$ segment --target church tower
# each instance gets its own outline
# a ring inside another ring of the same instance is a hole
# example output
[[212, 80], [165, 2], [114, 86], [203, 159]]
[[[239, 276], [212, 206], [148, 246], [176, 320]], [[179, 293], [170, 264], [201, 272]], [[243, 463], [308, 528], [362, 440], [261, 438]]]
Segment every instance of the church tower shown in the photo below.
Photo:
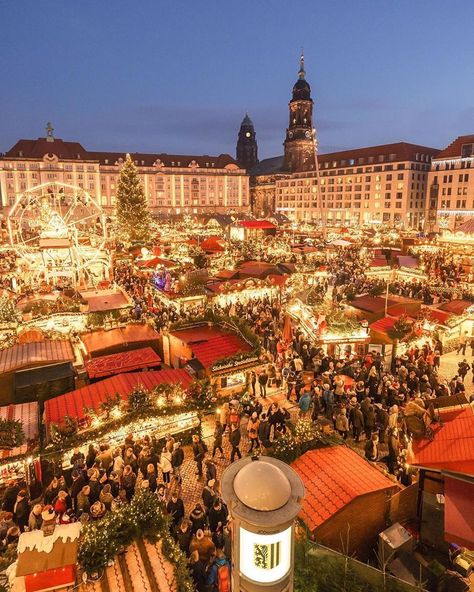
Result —
[[247, 170], [249, 170], [255, 166], [258, 162], [258, 149], [254, 127], [253, 123], [247, 113], [242, 122], [240, 127], [236, 149], [236, 158], [240, 165]]
[[310, 86], [305, 79], [304, 60], [304, 55], [302, 54], [300, 60], [300, 68], [298, 74], [298, 79], [293, 87], [292, 98], [289, 104], [289, 126], [286, 132], [286, 137], [284, 143], [284, 157], [283, 170], [290, 172], [300, 172], [314, 170], [314, 151], [313, 132], [312, 113], [313, 103]]

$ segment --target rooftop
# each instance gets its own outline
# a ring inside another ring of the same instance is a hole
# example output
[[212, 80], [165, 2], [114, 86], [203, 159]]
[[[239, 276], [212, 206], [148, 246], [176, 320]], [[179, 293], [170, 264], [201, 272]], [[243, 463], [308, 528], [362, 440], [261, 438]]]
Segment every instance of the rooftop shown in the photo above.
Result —
[[470, 405], [440, 409], [441, 422], [430, 424], [434, 434], [433, 439], [423, 439], [413, 440], [409, 451], [408, 462], [412, 465], [430, 469], [450, 471], [468, 475], [474, 476], [474, 410]]
[[0, 374], [14, 372], [23, 368], [31, 367], [62, 362], [73, 362], [75, 358], [74, 352], [70, 342], [67, 340], [45, 340], [36, 342], [17, 344], [9, 348], [0, 350]]
[[367, 461], [345, 445], [339, 445], [308, 451], [291, 465], [301, 477], [305, 487], [305, 495], [300, 516], [312, 531], [345, 507], [350, 502], [359, 497], [375, 491], [384, 490], [396, 490], [399, 486], [384, 475]]

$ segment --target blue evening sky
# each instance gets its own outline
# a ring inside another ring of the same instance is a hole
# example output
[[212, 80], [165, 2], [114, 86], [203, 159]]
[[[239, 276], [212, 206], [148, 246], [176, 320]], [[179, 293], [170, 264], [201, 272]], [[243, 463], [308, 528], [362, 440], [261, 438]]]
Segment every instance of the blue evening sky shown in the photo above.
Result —
[[0, 40], [2, 80], [0, 87], [0, 152], [9, 149], [17, 139], [44, 136], [44, 124], [51, 119], [57, 137], [81, 142], [88, 149], [204, 154], [234, 153], [237, 131], [246, 110], [255, 123], [260, 158], [281, 154], [287, 118], [287, 104], [297, 71], [300, 48], [304, 47], [307, 75], [315, 101], [315, 119], [323, 152], [402, 140], [443, 148], [458, 135], [474, 132], [474, 2], [470, 0], [196, 0], [0, 0]]

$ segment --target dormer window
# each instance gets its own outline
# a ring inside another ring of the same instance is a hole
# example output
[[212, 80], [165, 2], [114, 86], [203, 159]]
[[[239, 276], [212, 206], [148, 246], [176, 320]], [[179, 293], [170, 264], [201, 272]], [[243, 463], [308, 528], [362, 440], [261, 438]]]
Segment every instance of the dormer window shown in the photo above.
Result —
[[22, 157], [23, 157], [23, 151], [19, 151], [19, 156]]
[[461, 158], [468, 158], [474, 155], [474, 144], [470, 143], [472, 144], [463, 144], [461, 148]]
[[109, 163], [108, 159], [105, 159], [105, 164], [108, 165]]

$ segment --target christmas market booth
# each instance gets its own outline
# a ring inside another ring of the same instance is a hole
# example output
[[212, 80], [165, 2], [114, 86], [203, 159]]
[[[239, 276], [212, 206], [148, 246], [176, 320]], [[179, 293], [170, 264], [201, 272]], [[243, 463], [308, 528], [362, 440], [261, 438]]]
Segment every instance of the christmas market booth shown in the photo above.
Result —
[[75, 386], [75, 374], [73, 365], [76, 359], [76, 355], [69, 340], [43, 340], [37, 342], [19, 343], [0, 351], [0, 403], [5, 404], [38, 400], [43, 400], [68, 391]]
[[260, 351], [258, 339], [245, 324], [233, 318], [227, 321], [213, 322], [197, 322], [180, 327], [171, 329], [167, 335], [163, 335], [163, 349], [165, 362], [176, 368], [182, 367], [186, 368], [198, 378], [208, 377], [219, 395], [226, 396], [243, 391], [246, 387], [248, 371], [261, 365], [259, 355]]
[[380, 471], [354, 451], [344, 445], [337, 445], [310, 450], [294, 461], [291, 465], [301, 478], [306, 492], [302, 505], [300, 517], [309, 529], [312, 539], [327, 547], [362, 560], [369, 559], [380, 532], [384, 530], [390, 503], [390, 497], [400, 489], [399, 484], [384, 476]]
[[76, 447], [81, 448], [85, 454], [90, 443], [97, 443], [105, 440], [113, 447], [123, 444], [129, 434], [141, 438], [147, 435], [159, 440], [170, 434], [177, 435], [181, 441], [189, 441], [191, 434], [200, 431], [200, 418], [202, 413], [211, 409], [215, 404], [208, 381], [195, 381], [184, 369], [176, 369], [144, 373], [130, 373], [109, 378], [50, 401], [45, 410], [48, 443], [44, 450], [45, 454], [59, 454], [62, 459], [62, 469], [68, 473], [73, 469], [70, 463], [71, 450]]
[[86, 357], [93, 358], [147, 347], [151, 347], [155, 352], [159, 352], [159, 335], [149, 324], [141, 324], [135, 323], [107, 330], [100, 329], [81, 334], [80, 338]]
[[263, 279], [254, 278], [242, 279], [230, 279], [226, 281], [220, 281], [208, 283], [205, 288], [209, 299], [214, 303], [221, 307], [226, 307], [238, 301], [243, 304], [247, 303], [249, 300], [267, 298], [271, 300], [281, 297], [281, 292], [286, 283], [288, 276], [284, 275], [270, 275]]
[[410, 466], [419, 470], [418, 487], [417, 523], [418, 527], [417, 537], [421, 543], [445, 555], [445, 565], [451, 564], [458, 573], [474, 578], [474, 514], [472, 510], [474, 497], [474, 414], [471, 406], [467, 404], [438, 409], [439, 421], [430, 425], [430, 432], [423, 431], [413, 434], [408, 447], [407, 462]]
[[300, 299], [295, 299], [288, 305], [288, 313], [304, 332], [305, 336], [313, 342], [319, 344], [327, 355], [350, 359], [354, 355], [361, 355], [365, 353], [369, 337], [367, 328], [354, 317], [349, 315], [342, 310], [323, 304], [312, 307], [302, 303]]
[[77, 559], [81, 528], [81, 522], [55, 525], [56, 517], [54, 511], [45, 510], [42, 515], [43, 521], [41, 529], [22, 533], [18, 542], [18, 556], [16, 561], [9, 567], [7, 571], [12, 592], [43, 592], [68, 588], [76, 584]]
[[391, 294], [388, 298], [380, 296], [363, 295], [355, 298], [348, 304], [348, 310], [354, 313], [360, 319], [366, 320], [370, 323], [380, 319], [387, 315], [396, 317], [404, 314], [416, 318], [421, 310], [422, 301], [396, 296]]

